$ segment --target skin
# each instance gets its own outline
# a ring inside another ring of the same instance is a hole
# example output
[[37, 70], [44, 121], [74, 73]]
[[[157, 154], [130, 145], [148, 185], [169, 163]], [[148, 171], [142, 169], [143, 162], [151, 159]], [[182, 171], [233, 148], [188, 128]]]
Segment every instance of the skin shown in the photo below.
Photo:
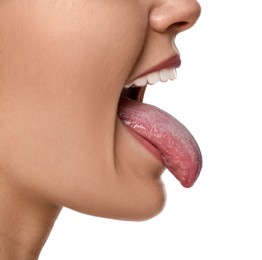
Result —
[[124, 83], [173, 55], [172, 40], [177, 34], [191, 27], [200, 15], [200, 6], [195, 0], [67, 0], [0, 0], [0, 198], [5, 198], [0, 200], [0, 259], [36, 260], [63, 205], [86, 214], [110, 218], [136, 220], [143, 220], [153, 217], [161, 211], [165, 202], [165, 193], [160, 177], [164, 169], [162, 164], [135, 140], [117, 117], [117, 105]]

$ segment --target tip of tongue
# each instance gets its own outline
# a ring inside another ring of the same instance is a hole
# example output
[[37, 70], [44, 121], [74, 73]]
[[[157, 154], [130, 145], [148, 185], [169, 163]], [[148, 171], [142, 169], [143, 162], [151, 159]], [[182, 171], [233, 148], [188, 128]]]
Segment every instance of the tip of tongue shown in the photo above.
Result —
[[168, 170], [172, 173], [181, 184], [183, 187], [188, 188], [192, 187], [198, 178], [199, 177], [202, 166], [202, 160], [200, 155], [199, 158], [193, 160], [193, 162], [187, 161], [185, 164], [185, 160], [182, 164], [181, 160], [179, 163], [178, 161], [174, 162], [168, 162], [164, 157], [163, 160], [164, 164]]
[[169, 169], [169, 170], [179, 181], [183, 187], [188, 188], [192, 187], [196, 181], [199, 175], [200, 171], [200, 170], [196, 172], [191, 172], [188, 170], [183, 170], [179, 169], [177, 170]]

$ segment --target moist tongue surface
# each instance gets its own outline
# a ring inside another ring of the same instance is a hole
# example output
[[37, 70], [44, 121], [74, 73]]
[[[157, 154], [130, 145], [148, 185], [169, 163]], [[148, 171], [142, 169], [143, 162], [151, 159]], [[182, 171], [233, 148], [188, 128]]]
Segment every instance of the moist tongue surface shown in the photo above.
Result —
[[200, 150], [194, 138], [184, 125], [183, 125], [174, 117], [162, 110], [154, 106], [138, 102], [121, 96], [118, 109], [118, 115], [122, 122], [130, 129], [156, 147], [161, 155], [163, 162], [166, 167], [181, 183], [185, 187], [191, 187], [194, 183], [199, 175], [202, 165], [202, 158]]

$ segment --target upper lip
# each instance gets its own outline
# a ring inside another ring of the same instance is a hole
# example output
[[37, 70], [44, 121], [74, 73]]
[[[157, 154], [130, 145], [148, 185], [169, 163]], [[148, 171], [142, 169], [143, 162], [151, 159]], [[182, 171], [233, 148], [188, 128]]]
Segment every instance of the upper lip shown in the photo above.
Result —
[[137, 79], [144, 76], [149, 74], [155, 72], [159, 71], [163, 69], [175, 68], [179, 68], [181, 66], [181, 62], [180, 55], [176, 54], [154, 66], [140, 74], [131, 80], [130, 82], [132, 82]]

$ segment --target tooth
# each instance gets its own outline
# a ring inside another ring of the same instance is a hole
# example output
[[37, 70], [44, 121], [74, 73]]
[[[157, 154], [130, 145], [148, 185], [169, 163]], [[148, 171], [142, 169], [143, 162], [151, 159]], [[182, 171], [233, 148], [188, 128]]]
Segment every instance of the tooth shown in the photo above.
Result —
[[147, 77], [145, 76], [143, 77], [141, 77], [137, 79], [133, 82], [134, 85], [139, 86], [145, 86], [147, 83]]
[[173, 71], [175, 75], [176, 80], [177, 78], [177, 71], [175, 67], [173, 70]]
[[177, 76], [176, 69], [168, 69], [170, 80], [172, 80], [176, 79]]
[[124, 86], [125, 89], [129, 88], [134, 85], [138, 87], [142, 87], [146, 85], [148, 83], [152, 85], [159, 81], [165, 82], [169, 80], [173, 80], [177, 78], [177, 75], [176, 68], [171, 68], [169, 69], [163, 69], [160, 71], [151, 73], [145, 76], [141, 77], [137, 79], [132, 82], [125, 85]]
[[168, 81], [170, 77], [169, 78], [169, 73], [168, 69], [164, 69], [160, 71], [160, 79], [163, 83], [164, 82]]
[[155, 72], [151, 73], [146, 76], [149, 84], [152, 84], [150, 85], [154, 84], [160, 80], [160, 76], [159, 72]]
[[130, 88], [133, 84], [134, 83], [130, 83], [125, 85], [124, 86], [125, 90], [126, 89]]

